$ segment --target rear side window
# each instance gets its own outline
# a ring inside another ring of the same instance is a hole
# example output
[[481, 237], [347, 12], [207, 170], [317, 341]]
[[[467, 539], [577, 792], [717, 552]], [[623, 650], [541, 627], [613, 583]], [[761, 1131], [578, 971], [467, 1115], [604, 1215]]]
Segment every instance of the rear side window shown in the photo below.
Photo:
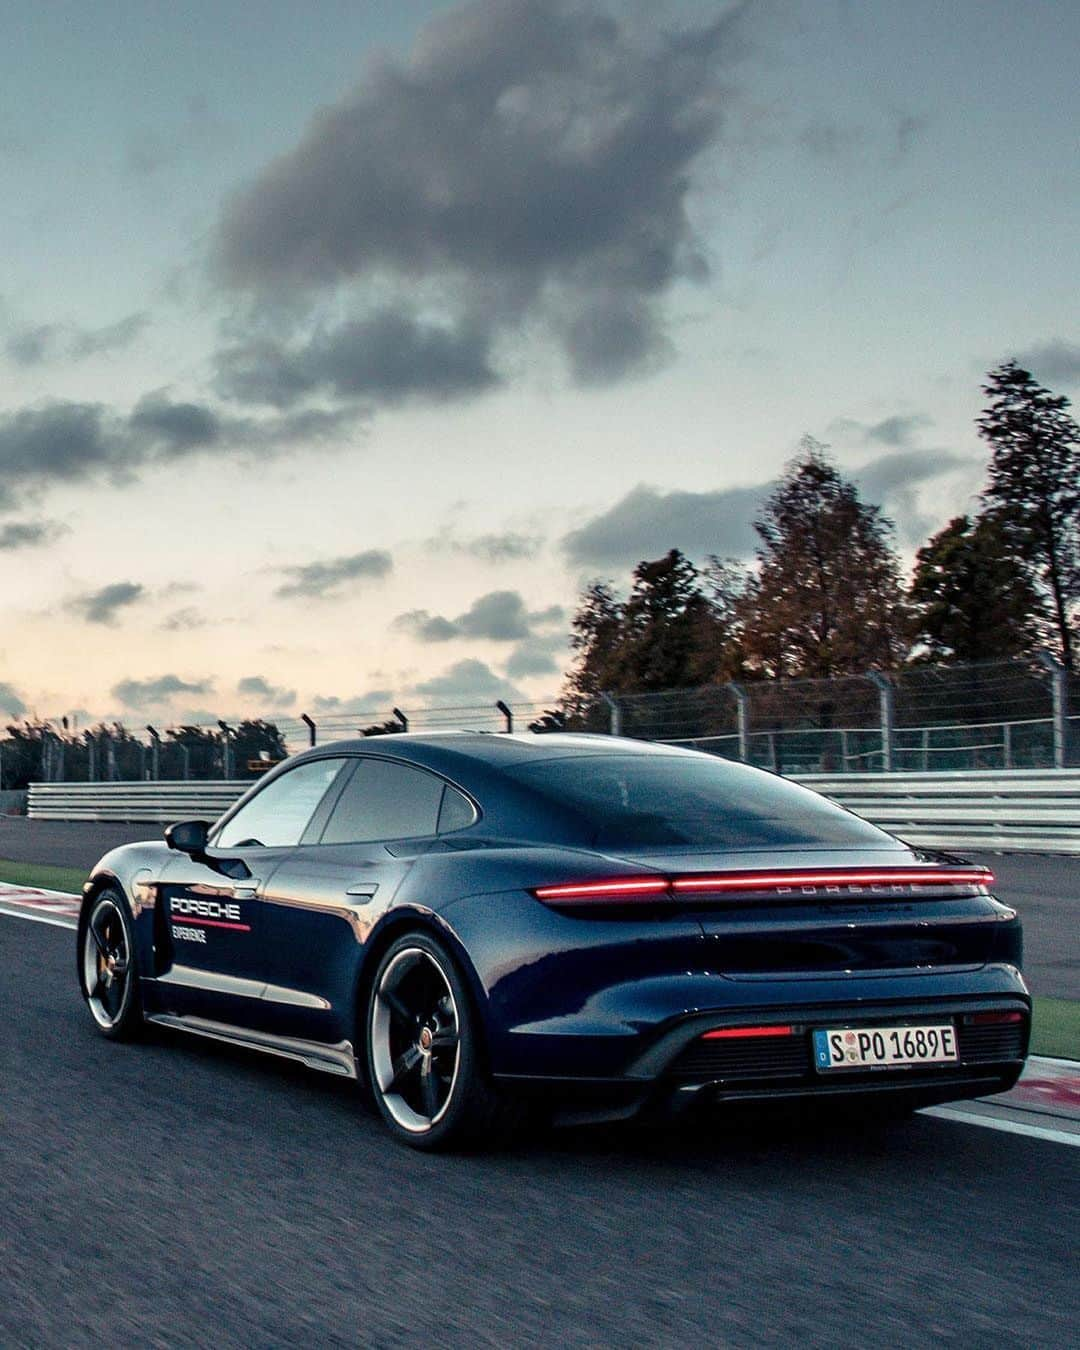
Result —
[[593, 844], [604, 847], [678, 847], [759, 848], [811, 846], [887, 846], [894, 843], [889, 836], [814, 793], [772, 775], [721, 758], [648, 755], [614, 756], [575, 756], [507, 770], [509, 775], [554, 803], [574, 811], [591, 830]]
[[225, 824], [214, 842], [214, 847], [225, 848], [243, 846], [290, 846], [298, 844], [312, 816], [346, 762], [339, 757], [311, 761], [301, 764], [268, 783]]
[[423, 837], [436, 835], [443, 796], [444, 782], [435, 775], [409, 765], [371, 758], [361, 758], [335, 806], [319, 842], [329, 844]]

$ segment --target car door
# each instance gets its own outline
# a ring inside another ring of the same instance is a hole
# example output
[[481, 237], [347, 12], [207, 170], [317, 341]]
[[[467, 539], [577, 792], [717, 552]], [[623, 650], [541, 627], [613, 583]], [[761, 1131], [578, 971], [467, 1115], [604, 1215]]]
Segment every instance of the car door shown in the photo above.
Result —
[[267, 881], [295, 847], [321, 804], [333, 796], [346, 759], [336, 756], [306, 761], [269, 781], [214, 832], [203, 858], [177, 854], [164, 867], [159, 886], [159, 925], [157, 935], [157, 1000], [162, 1011], [259, 1029], [265, 1024], [263, 992], [265, 986], [261, 896]]
[[473, 811], [466, 797], [433, 773], [402, 761], [358, 755], [340, 792], [305, 837], [269, 878], [260, 903], [268, 1013], [273, 1030], [293, 1036], [336, 1044], [354, 1040], [353, 997], [361, 949], [379, 918], [387, 911], [409, 869], [433, 845], [447, 794], [453, 794], [459, 813]]

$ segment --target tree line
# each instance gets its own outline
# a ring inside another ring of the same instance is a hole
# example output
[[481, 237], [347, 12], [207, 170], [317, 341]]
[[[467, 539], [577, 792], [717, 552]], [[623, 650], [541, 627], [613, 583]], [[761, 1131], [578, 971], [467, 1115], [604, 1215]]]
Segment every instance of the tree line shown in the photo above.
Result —
[[753, 566], [712, 555], [698, 567], [675, 546], [662, 558], [639, 562], [625, 596], [609, 581], [599, 579], [585, 588], [572, 621], [573, 664], [564, 684], [557, 719], [573, 724], [595, 706], [602, 693], [633, 694], [743, 680], [839, 676], [925, 663], [968, 663], [1030, 656], [1038, 647], [1050, 650], [1070, 672], [1080, 666], [1080, 430], [1068, 411], [1070, 400], [1043, 387], [1015, 361], [1005, 361], [986, 376], [987, 406], [975, 424], [989, 451], [987, 478], [977, 512], [954, 517], [918, 550], [913, 574], [906, 584], [890, 521], [840, 474], [821, 444], [807, 437], [753, 524], [759, 541]]

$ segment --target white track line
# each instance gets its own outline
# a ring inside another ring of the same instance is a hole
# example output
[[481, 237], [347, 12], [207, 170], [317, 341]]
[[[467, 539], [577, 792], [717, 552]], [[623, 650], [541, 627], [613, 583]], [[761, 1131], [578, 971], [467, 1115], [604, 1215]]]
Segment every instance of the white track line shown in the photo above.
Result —
[[924, 1109], [921, 1114], [959, 1123], [984, 1127], [996, 1130], [1065, 1144], [1071, 1146], [1080, 1146], [1080, 1134], [974, 1113], [946, 1106], [937, 1106]]
[[41, 910], [35, 910], [23, 907], [16, 908], [5, 904], [0, 900], [0, 914], [20, 919], [73, 930], [77, 929], [77, 920], [71, 917], [60, 916]]

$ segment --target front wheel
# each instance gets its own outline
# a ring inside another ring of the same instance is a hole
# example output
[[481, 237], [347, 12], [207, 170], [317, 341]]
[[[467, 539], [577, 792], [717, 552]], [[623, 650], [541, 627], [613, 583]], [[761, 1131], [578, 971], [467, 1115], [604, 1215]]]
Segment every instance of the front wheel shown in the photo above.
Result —
[[452, 958], [437, 940], [419, 931], [395, 940], [380, 960], [372, 986], [366, 1017], [366, 1048], [368, 1079], [378, 1110], [394, 1137], [417, 1149], [432, 1150], [488, 1138], [509, 1123], [509, 1109], [489, 1081], [483, 1068], [477, 1021], [468, 992]]
[[99, 894], [84, 907], [79, 926], [79, 953], [78, 966], [81, 990], [95, 1024], [100, 1033], [111, 1039], [128, 1039], [138, 1034], [143, 1024], [131, 920], [124, 898], [111, 888]]

